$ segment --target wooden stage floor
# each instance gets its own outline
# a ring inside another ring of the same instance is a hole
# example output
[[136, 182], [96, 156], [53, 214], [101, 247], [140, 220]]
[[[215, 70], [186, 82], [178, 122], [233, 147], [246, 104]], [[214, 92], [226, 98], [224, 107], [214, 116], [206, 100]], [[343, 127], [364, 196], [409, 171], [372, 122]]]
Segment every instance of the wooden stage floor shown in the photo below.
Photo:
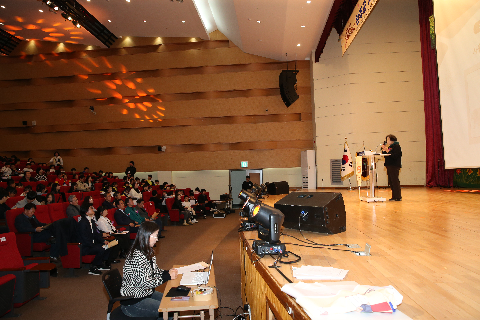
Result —
[[[347, 216], [346, 232], [330, 235], [304, 232], [305, 237], [321, 243], [331, 244], [338, 243], [359, 244], [362, 249], [351, 249], [362, 251], [366, 243], [371, 244], [371, 256], [366, 257], [358, 256], [353, 253], [323, 249], [312, 249], [290, 245], [286, 249], [302, 256], [304, 264], [328, 266], [350, 270], [345, 279], [360, 283], [380, 286], [392, 285], [405, 297], [398, 309], [413, 319], [480, 319], [480, 193], [470, 193], [454, 192], [443, 189], [432, 189], [420, 187], [402, 188], [402, 202], [371, 203], [358, 201], [358, 191], [325, 189], [317, 191], [341, 192], [344, 198]], [[270, 206], [284, 196], [269, 196], [264, 202]], [[300, 232], [290, 229], [283, 229], [284, 233], [301, 237]], [[379, 190], [378, 196], [390, 198], [390, 190]], [[282, 242], [299, 242], [291, 238], [283, 236]]]

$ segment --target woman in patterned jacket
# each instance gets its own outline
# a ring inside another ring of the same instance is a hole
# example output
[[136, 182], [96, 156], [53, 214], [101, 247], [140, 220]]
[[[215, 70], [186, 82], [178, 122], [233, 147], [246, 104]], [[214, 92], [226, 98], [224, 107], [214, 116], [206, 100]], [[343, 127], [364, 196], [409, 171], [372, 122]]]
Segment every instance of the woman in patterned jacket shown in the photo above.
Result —
[[155, 290], [156, 287], [169, 280], [177, 277], [178, 269], [162, 270], [157, 265], [153, 247], [158, 240], [159, 227], [156, 223], [147, 221], [142, 223], [138, 230], [136, 238], [127, 256], [123, 270], [123, 279], [120, 293], [124, 296], [133, 296], [133, 299], [122, 301], [122, 310], [125, 315], [132, 317], [159, 317], [158, 310], [163, 294]]

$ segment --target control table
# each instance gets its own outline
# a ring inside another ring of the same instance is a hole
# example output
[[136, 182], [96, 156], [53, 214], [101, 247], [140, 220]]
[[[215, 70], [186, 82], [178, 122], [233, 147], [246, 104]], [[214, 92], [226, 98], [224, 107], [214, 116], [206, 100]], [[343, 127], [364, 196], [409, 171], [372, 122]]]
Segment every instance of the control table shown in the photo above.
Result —
[[[192, 289], [190, 292], [190, 301], [171, 301], [171, 297], [165, 297], [171, 288], [179, 286], [182, 275], [178, 275], [177, 279], [168, 281], [165, 290], [162, 300], [159, 307], [159, 312], [163, 313], [163, 319], [168, 319], [168, 312], [174, 312], [174, 320], [177, 320], [179, 317], [178, 313], [185, 311], [200, 311], [200, 315], [182, 315], [181, 318], [193, 318], [198, 317], [202, 320], [204, 320], [204, 310], [208, 310], [210, 320], [214, 320], [214, 310], [219, 307], [218, 302], [217, 291], [215, 288], [216, 285], [214, 271], [214, 267], [212, 266], [208, 284], [206, 286], [214, 288], [211, 299], [207, 301], [194, 301], [192, 295]], [[193, 289], [197, 286], [188, 286]], [[174, 266], [175, 269], [181, 266]]]

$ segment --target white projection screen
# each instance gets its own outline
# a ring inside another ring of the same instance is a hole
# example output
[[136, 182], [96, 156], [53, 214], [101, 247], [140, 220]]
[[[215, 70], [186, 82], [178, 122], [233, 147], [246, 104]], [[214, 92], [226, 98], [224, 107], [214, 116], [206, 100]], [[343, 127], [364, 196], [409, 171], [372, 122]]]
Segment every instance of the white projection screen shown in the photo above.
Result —
[[439, 76], [440, 98], [446, 168], [473, 168], [480, 167], [480, 0], [434, 0], [435, 29], [437, 38], [437, 55]]

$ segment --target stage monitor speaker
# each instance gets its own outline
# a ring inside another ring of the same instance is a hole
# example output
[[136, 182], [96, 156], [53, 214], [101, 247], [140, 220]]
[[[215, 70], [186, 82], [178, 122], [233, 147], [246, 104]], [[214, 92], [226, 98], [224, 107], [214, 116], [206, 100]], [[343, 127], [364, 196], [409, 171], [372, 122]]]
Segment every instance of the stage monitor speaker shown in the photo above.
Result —
[[284, 181], [279, 181], [281, 182], [277, 182], [269, 183], [267, 186], [267, 193], [270, 195], [289, 194], [289, 187], [288, 182]]
[[305, 231], [312, 231], [316, 232], [334, 234], [342, 232], [346, 230], [346, 212], [343, 198], [341, 193], [329, 192], [293, 192], [274, 204], [274, 207], [280, 210], [285, 216], [283, 225], [285, 228], [298, 229], [300, 224], [300, 230]]
[[279, 77], [279, 84], [281, 96], [284, 104], [288, 107], [296, 101], [299, 97], [295, 90], [295, 86], [297, 82], [296, 75], [299, 71], [297, 70], [282, 70], [282, 71]]

